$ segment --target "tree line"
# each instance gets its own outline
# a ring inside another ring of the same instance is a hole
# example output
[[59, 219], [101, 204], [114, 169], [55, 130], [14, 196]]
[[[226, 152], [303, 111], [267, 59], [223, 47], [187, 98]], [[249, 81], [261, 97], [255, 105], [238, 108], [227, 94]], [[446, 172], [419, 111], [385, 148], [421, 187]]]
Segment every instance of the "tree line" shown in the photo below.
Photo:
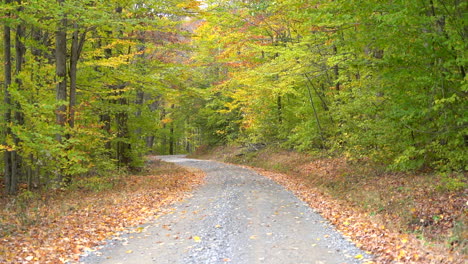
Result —
[[138, 1], [50, 0], [5, 0], [1, 3], [2, 39], [3, 103], [1, 109], [3, 116], [1, 123], [2, 134], [0, 147], [2, 151], [5, 193], [14, 195], [21, 184], [29, 188], [41, 186], [59, 186], [70, 183], [76, 175], [99, 174], [116, 168], [140, 168], [143, 164], [142, 156], [152, 149], [168, 149], [167, 144], [175, 145], [170, 135], [170, 128], [162, 122], [171, 116], [170, 106], [163, 97], [177, 90], [177, 83], [171, 80], [178, 65], [175, 51], [184, 44], [184, 31], [180, 26], [183, 19], [193, 9], [195, 1], [169, 0]]
[[203, 25], [199, 28], [194, 39], [195, 53], [192, 64], [195, 77], [191, 80], [201, 96], [192, 96], [192, 105], [201, 106], [194, 109], [205, 143], [213, 144], [229, 142], [274, 144], [298, 150], [345, 156], [353, 160], [370, 159], [384, 165], [389, 169], [402, 171], [426, 169], [447, 172], [466, 171], [468, 162], [468, 132], [466, 63], [467, 37], [467, 1], [454, 0], [390, 1], [313, 1], [291, 0], [263, 1], [219, 0], [208, 1]]
[[447, 172], [466, 172], [468, 136], [466, 66], [467, 2], [459, 0], [386, 1], [224, 0], [197, 1], [193, 0], [109, 1], [81, 0], [4, 0], [1, 5], [3, 69], [1, 145], [6, 193], [15, 193], [21, 183], [29, 187], [68, 184], [78, 176], [98, 174], [114, 169], [143, 167], [145, 153], [173, 154], [192, 151], [198, 146], [235, 142], [243, 144], [276, 144], [284, 148], [343, 156], [356, 160], [371, 160], [385, 165], [388, 169], [405, 171], [426, 169]]

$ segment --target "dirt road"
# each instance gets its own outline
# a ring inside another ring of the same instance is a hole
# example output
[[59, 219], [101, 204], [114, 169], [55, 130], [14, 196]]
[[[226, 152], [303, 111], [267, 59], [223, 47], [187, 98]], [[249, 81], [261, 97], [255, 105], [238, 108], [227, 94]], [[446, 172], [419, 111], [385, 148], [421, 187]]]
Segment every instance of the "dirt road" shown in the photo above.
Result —
[[207, 176], [204, 184], [198, 188], [190, 199], [174, 205], [168, 212], [151, 223], [137, 228], [134, 232], [123, 236], [117, 240], [108, 241], [104, 247], [80, 260], [84, 263], [119, 263], [132, 264], [153, 263], [162, 264], [185, 263], [195, 264], [229, 263], [244, 264], [257, 263], [282, 264], [363, 263], [361, 256], [368, 257], [339, 234], [319, 215], [288, 191], [270, 180], [249, 170], [235, 166], [216, 162], [187, 159], [180, 156], [159, 156], [162, 160], [200, 169], [206, 172]]

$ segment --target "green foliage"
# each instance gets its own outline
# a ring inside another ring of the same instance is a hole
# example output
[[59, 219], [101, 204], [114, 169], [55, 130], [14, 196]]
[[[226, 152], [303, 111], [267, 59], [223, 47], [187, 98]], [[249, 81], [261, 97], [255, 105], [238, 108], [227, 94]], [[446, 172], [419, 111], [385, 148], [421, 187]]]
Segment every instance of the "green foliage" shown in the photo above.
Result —
[[[10, 121], [2, 123], [1, 130], [8, 133], [8, 137], [2, 137], [1, 149], [11, 152], [15, 151], [18, 175], [13, 176], [17, 181], [40, 187], [45, 185], [60, 186], [72, 183], [84, 175], [95, 175], [88, 184], [93, 189], [99, 185], [106, 186], [105, 180], [99, 180], [104, 171], [116, 169], [124, 170], [128, 168], [137, 169], [144, 166], [143, 156], [159, 142], [148, 144], [149, 140], [165, 133], [163, 121], [168, 104], [178, 93], [176, 83], [182, 83], [184, 78], [178, 76], [182, 57], [178, 52], [185, 50], [187, 45], [181, 39], [189, 34], [177, 31], [184, 20], [179, 19], [198, 8], [194, 0], [145, 1], [144, 5], [137, 1], [65, 1], [61, 4], [54, 0], [1, 2], [0, 16], [3, 24], [11, 26], [11, 47], [24, 45], [24, 60], [17, 61], [16, 49], [12, 48], [13, 80], [0, 99], [10, 97], [10, 103], [1, 105], [2, 113], [8, 111], [12, 113]], [[56, 76], [55, 33], [62, 29], [67, 35], [67, 100], [57, 100], [56, 91], [57, 82], [65, 80]], [[72, 102], [72, 50], [79, 45], [76, 65], [76, 99]], [[65, 29], [57, 28], [64, 16], [68, 17]], [[65, 115], [65, 122], [58, 121], [57, 115]], [[24, 29], [24, 35], [20, 35], [18, 28]]]
[[[367, 157], [387, 165], [390, 170], [416, 170], [430, 167], [442, 171], [466, 171], [468, 162], [466, 151], [467, 120], [463, 110], [467, 108], [466, 91], [466, 13], [461, 12], [467, 3], [432, 1], [395, 1], [390, 4], [381, 1], [311, 2], [284, 0], [262, 4], [242, 1], [211, 1], [209, 11], [194, 43], [199, 48], [193, 59], [205, 61], [211, 70], [212, 85], [211, 93], [222, 101], [216, 104], [228, 108], [221, 111], [205, 112], [202, 123], [205, 128], [208, 120], [215, 119], [224, 129], [216, 127], [216, 131], [226, 131], [233, 121], [219, 113], [238, 112], [235, 123], [240, 125], [239, 130], [225, 137], [234, 140], [252, 142], [277, 142], [302, 150], [325, 150], [342, 153], [353, 160]], [[203, 72], [211, 72], [205, 67]]]
[[[61, 5], [51, 0], [24, 1], [1, 5], [0, 20], [11, 28], [13, 79], [3, 98], [12, 101], [1, 106], [2, 112], [12, 112], [12, 120], [3, 123], [1, 149], [7, 154], [17, 151], [21, 170], [20, 181], [39, 184], [50, 184], [61, 178], [69, 180], [80, 175], [116, 168], [140, 168], [144, 165], [143, 155], [147, 153], [187, 153], [204, 144], [215, 145], [235, 141], [246, 143], [276, 143], [301, 150], [340, 153], [352, 159], [367, 157], [386, 165], [392, 170], [414, 170], [432, 168], [445, 172], [466, 172], [468, 161], [467, 147], [466, 52], [466, 3], [459, 1], [448, 3], [440, 1], [342, 1], [206, 1], [207, 8], [201, 11], [193, 0], [148, 1], [143, 5], [138, 1], [66, 1]], [[55, 33], [65, 13], [67, 17], [67, 53], [70, 82], [73, 41], [82, 40], [76, 72], [76, 102], [56, 100]], [[24, 44], [24, 60], [17, 63], [15, 51]], [[56, 122], [61, 114], [66, 116], [66, 123]], [[203, 18], [184, 16], [197, 12]], [[67, 113], [57, 112], [64, 105]]]
[[467, 178], [460, 174], [449, 174], [445, 173], [441, 175], [441, 179], [440, 182], [437, 187], [438, 190], [443, 191], [457, 192], [461, 191], [466, 190], [468, 184], [466, 179]]

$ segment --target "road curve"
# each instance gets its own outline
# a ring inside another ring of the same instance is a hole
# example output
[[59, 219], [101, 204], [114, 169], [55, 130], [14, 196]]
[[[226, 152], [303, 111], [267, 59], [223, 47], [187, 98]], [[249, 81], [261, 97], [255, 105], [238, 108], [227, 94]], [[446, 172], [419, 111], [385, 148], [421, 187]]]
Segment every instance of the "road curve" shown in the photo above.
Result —
[[324, 219], [283, 187], [264, 177], [248, 169], [216, 162], [188, 159], [181, 156], [157, 156], [164, 161], [177, 163], [182, 166], [200, 169], [206, 172], [205, 183], [196, 189], [191, 198], [174, 205], [168, 214], [163, 215], [153, 222], [138, 228], [136, 233], [124, 235], [119, 239], [108, 241], [105, 246], [81, 259], [81, 263], [109, 263], [142, 264], [146, 263], [169, 264], [179, 263], [194, 264], [234, 263], [239, 264], [261, 263], [276, 264], [321, 264], [362, 263], [364, 259], [357, 259], [361, 256], [369, 257], [344, 238]]

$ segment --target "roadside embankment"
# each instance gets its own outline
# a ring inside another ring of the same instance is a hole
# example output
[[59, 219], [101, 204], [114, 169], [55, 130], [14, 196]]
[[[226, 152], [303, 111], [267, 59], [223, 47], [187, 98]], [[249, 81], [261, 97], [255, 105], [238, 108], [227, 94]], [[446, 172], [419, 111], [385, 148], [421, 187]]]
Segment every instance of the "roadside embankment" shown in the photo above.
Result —
[[212, 159], [255, 167], [257, 171], [287, 187], [302, 199], [318, 210], [328, 219], [335, 224], [342, 233], [351, 237], [362, 248], [380, 257], [379, 261], [383, 263], [395, 262], [400, 263], [462, 263], [467, 260], [468, 245], [467, 217], [468, 209], [466, 179], [460, 176], [442, 175], [431, 172], [399, 173], [386, 171], [383, 167], [365, 160], [352, 161], [342, 157], [321, 157], [269, 147], [254, 147], [246, 148], [229, 146], [200, 150], [192, 156], [205, 159]]

